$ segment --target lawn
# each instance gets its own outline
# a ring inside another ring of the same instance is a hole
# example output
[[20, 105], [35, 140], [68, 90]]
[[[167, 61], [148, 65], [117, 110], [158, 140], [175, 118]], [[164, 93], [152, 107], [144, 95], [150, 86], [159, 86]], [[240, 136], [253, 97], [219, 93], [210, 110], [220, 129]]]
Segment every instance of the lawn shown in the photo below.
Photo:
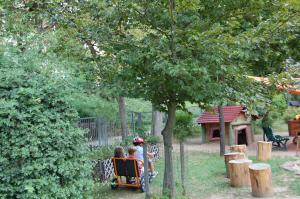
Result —
[[[187, 154], [187, 191], [187, 198], [251, 198], [250, 188], [231, 188], [229, 184], [229, 179], [225, 178], [225, 168], [223, 158], [218, 157], [218, 154], [214, 154], [190, 151]], [[268, 162], [272, 166], [273, 185], [275, 192], [275, 196], [279, 198], [283, 197], [288, 198], [296, 198], [300, 196], [300, 182], [294, 175], [280, 168], [280, 165], [286, 161], [294, 159], [290, 157], [285, 157], [279, 158], [277, 157]], [[95, 188], [95, 198], [99, 199], [123, 198], [125, 199], [130, 198], [144, 198], [144, 194], [139, 191], [124, 189], [114, 191], [110, 190], [109, 185], [98, 184]], [[151, 185], [151, 193], [153, 198], [161, 198], [160, 194], [162, 189], [163, 167], [163, 161], [162, 159], [156, 162], [156, 167], [160, 174], [155, 179]], [[174, 167], [176, 183], [177, 198], [186, 198], [182, 196], [181, 197], [179, 157], [177, 153], [174, 153]], [[249, 157], [255, 162], [255, 157]]]

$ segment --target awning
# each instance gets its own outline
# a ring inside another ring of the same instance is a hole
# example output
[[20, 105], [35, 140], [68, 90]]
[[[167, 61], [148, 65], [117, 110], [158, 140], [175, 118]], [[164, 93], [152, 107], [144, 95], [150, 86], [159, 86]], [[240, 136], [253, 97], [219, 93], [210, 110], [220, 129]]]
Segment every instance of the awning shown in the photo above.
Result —
[[300, 90], [294, 90], [288, 89], [287, 91], [292, 94], [299, 95], [300, 95]]

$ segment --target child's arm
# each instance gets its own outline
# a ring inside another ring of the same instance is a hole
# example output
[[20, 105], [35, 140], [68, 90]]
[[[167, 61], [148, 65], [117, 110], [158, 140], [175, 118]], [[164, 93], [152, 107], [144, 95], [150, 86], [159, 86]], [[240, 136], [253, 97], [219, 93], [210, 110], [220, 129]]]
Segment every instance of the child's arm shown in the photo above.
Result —
[[149, 159], [150, 158], [154, 158], [155, 153], [152, 153], [148, 152]]

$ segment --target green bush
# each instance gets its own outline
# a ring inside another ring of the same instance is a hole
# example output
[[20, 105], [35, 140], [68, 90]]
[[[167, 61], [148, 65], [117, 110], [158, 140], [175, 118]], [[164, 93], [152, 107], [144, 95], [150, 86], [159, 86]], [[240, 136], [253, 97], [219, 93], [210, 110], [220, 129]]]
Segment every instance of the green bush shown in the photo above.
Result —
[[293, 107], [289, 107], [284, 113], [283, 116], [284, 120], [286, 123], [290, 120], [293, 120], [294, 119], [296, 115], [300, 114], [300, 108]]
[[176, 124], [174, 130], [174, 135], [178, 140], [183, 141], [188, 137], [193, 135], [196, 133], [196, 129], [193, 125], [193, 115], [187, 112], [181, 111], [177, 111], [176, 114]]
[[38, 70], [26, 65], [26, 60], [14, 57], [6, 57], [8, 53], [2, 53], [0, 48], [0, 155], [0, 198], [20, 198], [24, 199], [31, 198], [42, 199], [59, 198], [63, 199], [70, 198], [90, 198], [91, 189], [93, 185], [91, 179], [91, 169], [89, 161], [87, 157], [87, 149], [85, 145], [84, 132], [76, 127], [77, 119], [77, 112], [66, 103], [63, 93], [67, 92], [65, 87], [57, 84], [58, 83], [41, 72], [44, 66]]
[[103, 160], [112, 158], [114, 155], [114, 150], [116, 146], [119, 146], [117, 145], [107, 145], [105, 146], [100, 146], [96, 148], [98, 149], [94, 149], [90, 154], [90, 159], [93, 160]]

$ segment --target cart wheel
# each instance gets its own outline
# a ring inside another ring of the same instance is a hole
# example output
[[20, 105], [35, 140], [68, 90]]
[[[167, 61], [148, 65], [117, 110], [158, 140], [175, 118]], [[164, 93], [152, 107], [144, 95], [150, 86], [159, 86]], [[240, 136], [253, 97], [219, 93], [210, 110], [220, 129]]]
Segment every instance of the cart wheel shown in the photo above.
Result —
[[113, 178], [111, 184], [111, 189], [113, 189], [114, 190], [118, 188], [118, 183], [117, 178]]

